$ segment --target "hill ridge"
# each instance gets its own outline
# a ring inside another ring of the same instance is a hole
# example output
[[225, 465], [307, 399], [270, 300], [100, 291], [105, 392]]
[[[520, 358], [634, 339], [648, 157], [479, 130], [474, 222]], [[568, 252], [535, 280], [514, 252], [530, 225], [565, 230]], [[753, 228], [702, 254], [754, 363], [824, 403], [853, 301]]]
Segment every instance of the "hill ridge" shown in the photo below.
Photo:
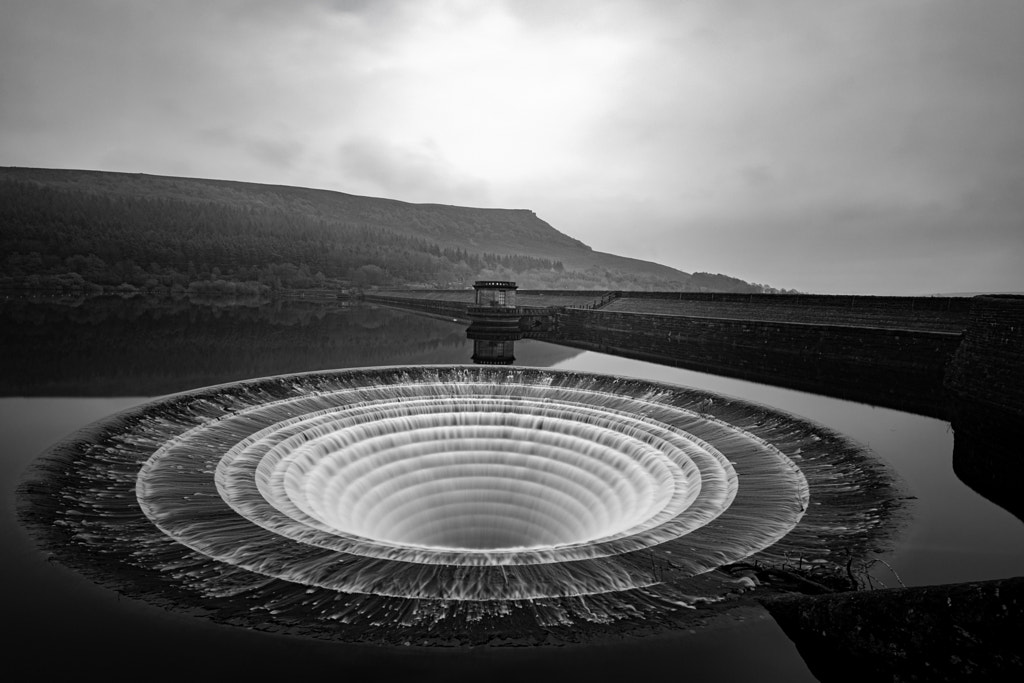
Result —
[[[170, 286], [217, 279], [258, 282], [271, 286], [330, 281], [342, 284], [404, 286], [468, 286], [474, 278], [512, 278], [531, 288], [683, 290], [696, 287], [690, 274], [662, 264], [595, 251], [580, 240], [560, 232], [528, 208], [483, 208], [362, 196], [335, 190], [243, 181], [90, 170], [0, 167], [0, 181], [5, 187], [0, 216], [0, 277], [13, 281], [39, 276], [79, 275], [108, 286], [116, 278], [99, 272], [104, 266], [128, 284]], [[714, 287], [752, 287], [736, 278], [716, 276]], [[90, 255], [96, 258], [89, 274], [79, 272]]]

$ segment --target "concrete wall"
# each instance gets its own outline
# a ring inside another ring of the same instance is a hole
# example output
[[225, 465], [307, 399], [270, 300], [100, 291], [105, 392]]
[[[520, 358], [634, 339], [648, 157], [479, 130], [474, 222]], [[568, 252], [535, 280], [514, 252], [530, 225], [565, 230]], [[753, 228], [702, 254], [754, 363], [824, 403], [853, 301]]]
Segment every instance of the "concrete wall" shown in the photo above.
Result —
[[472, 304], [471, 300], [467, 302], [439, 300], [424, 298], [370, 294], [365, 294], [362, 298], [367, 302], [393, 306], [456, 319], [461, 321], [468, 322], [467, 309]]
[[677, 316], [566, 309], [555, 313], [555, 330], [538, 338], [568, 345], [830, 395], [942, 417], [949, 413], [942, 386], [946, 367], [961, 339], [958, 334], [937, 332]]
[[986, 582], [857, 592], [819, 596], [764, 599], [764, 604], [798, 648], [815, 677], [822, 681], [904, 681], [1019, 680], [1024, 673], [1024, 651], [1021, 646], [1021, 635], [1024, 631], [1024, 577]]
[[[522, 308], [575, 307], [595, 307], [601, 305], [613, 293], [607, 292], [560, 290], [519, 290], [516, 294], [516, 304]], [[368, 301], [387, 302], [395, 303], [402, 302], [403, 307], [408, 301], [410, 306], [416, 306], [410, 302], [427, 301], [458, 303], [472, 305], [474, 301], [474, 292], [461, 290], [381, 290], [365, 294], [363, 298]]]
[[974, 298], [962, 344], [958, 347], [945, 384], [959, 399], [1024, 417], [1024, 296], [1012, 297], [983, 296]]
[[475, 290], [374, 290], [365, 294], [365, 297], [381, 297], [403, 299], [419, 299], [460, 302], [470, 304], [475, 301]]
[[655, 299], [683, 301], [730, 303], [740, 303], [769, 307], [782, 304], [790, 306], [801, 306], [809, 308], [846, 308], [887, 309], [895, 311], [920, 310], [941, 311], [966, 315], [971, 308], [971, 299], [967, 297], [924, 297], [845, 295], [801, 294], [765, 294], [696, 292], [658, 292], [624, 291], [620, 294], [625, 298]]
[[1020, 435], [1024, 430], [1024, 297], [986, 297], [974, 298], [968, 327], [950, 365], [945, 384], [953, 398], [954, 455], [953, 468], [958, 477], [976, 491], [1024, 520], [1024, 498], [1020, 494], [1018, 483], [1024, 478], [1024, 459], [1021, 455]]
[[939, 331], [960, 332], [966, 327], [971, 300], [966, 298], [842, 296], [822, 295], [708, 294], [624, 292], [604, 308], [609, 311], [775, 321]]
[[[568, 307], [604, 301], [608, 292], [520, 290], [519, 301], [528, 307], [531, 301], [552, 306], [522, 320], [521, 329], [544, 341], [737, 377], [953, 420], [953, 398], [957, 404], [964, 452], [987, 449], [978, 439], [991, 439], [993, 423], [1019, 426], [1024, 417], [1024, 297], [893, 297], [656, 292], [624, 292], [596, 311]], [[465, 320], [473, 292], [416, 292], [367, 293], [365, 300]]]

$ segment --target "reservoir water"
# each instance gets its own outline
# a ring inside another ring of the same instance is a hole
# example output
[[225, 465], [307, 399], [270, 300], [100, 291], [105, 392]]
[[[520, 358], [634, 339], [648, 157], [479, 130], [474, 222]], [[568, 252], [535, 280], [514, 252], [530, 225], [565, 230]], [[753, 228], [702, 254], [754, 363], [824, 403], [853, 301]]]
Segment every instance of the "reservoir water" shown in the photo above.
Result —
[[[694, 680], [740, 680], [751, 678], [813, 680], [793, 646], [766, 615], [750, 614], [744, 620], [708, 631], [626, 639], [596, 647], [477, 648], [466, 652], [330, 644], [222, 626], [119, 596], [46, 559], [15, 521], [13, 493], [20, 475], [37, 454], [71, 432], [116, 411], [173, 392], [252, 377], [335, 368], [422, 363], [469, 363], [473, 348], [461, 324], [375, 307], [345, 307], [297, 302], [245, 308], [95, 299], [87, 302], [5, 303], [1, 306], [4, 354], [0, 375], [0, 431], [5, 511], [1, 526], [7, 557], [2, 569], [10, 620], [19, 630], [13, 649], [17, 669], [26, 673], [113, 672], [113, 677], [208, 675], [298, 675], [337, 666], [356, 677], [389, 673], [439, 681], [471, 675], [493, 678], [558, 677], [581, 673], [592, 678], [684, 674]], [[522, 339], [515, 344], [516, 365], [601, 373], [682, 385], [736, 397], [802, 416], [864, 445], [896, 470], [910, 499], [910, 521], [899, 533], [898, 550], [873, 569], [873, 578], [888, 585], [923, 585], [1024, 575], [1024, 524], [961, 483], [952, 472], [953, 435], [948, 423], [902, 412]]]

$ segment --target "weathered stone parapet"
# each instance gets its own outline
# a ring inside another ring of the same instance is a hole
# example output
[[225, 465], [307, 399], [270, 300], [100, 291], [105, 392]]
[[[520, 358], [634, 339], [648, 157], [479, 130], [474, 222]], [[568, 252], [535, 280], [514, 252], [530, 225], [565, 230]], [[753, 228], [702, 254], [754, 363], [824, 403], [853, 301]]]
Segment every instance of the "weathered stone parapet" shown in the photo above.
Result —
[[798, 389], [946, 418], [949, 411], [943, 387], [946, 366], [961, 339], [956, 333], [716, 318], [656, 315], [595, 310], [562, 309], [555, 312], [556, 328], [552, 333], [537, 335], [540, 339], [588, 349]]
[[1024, 296], [981, 296], [973, 298], [963, 342], [956, 351], [946, 377], [946, 385], [959, 400], [987, 406], [1024, 417]]
[[468, 320], [467, 309], [471, 305], [467, 302], [449, 301], [410, 297], [404, 297], [389, 295], [366, 294], [361, 298], [367, 302], [380, 304], [419, 311], [456, 318], [464, 321]]
[[1019, 483], [1024, 477], [1024, 460], [1021, 456], [1020, 436], [1024, 428], [1024, 296], [980, 296], [973, 299], [969, 322], [963, 338], [952, 359], [945, 378], [945, 386], [953, 398], [952, 422], [955, 434], [953, 468], [959, 478], [977, 492], [1024, 520], [1024, 498], [1020, 496]]
[[743, 303], [761, 307], [784, 305], [802, 306], [808, 308], [845, 308], [886, 309], [894, 311], [927, 310], [965, 316], [971, 308], [970, 299], [962, 297], [935, 297], [805, 294], [773, 294], [706, 292], [659, 292], [627, 291], [622, 293], [625, 298], [652, 299], [725, 303]]
[[842, 295], [795, 295], [663, 292], [622, 292], [621, 296], [607, 306], [609, 311], [679, 316], [704, 317], [816, 324], [822, 324], [961, 333], [966, 325], [971, 301], [967, 298], [921, 297], [889, 297]]
[[1019, 680], [1024, 671], [1024, 648], [1020, 637], [1024, 630], [1024, 577], [982, 582], [856, 592], [816, 596], [789, 596], [762, 600], [765, 606], [795, 644], [811, 670], [820, 681], [904, 681]]
[[[980, 410], [1024, 418], [1024, 297], [986, 296], [972, 298], [745, 294], [668, 292], [576, 292], [519, 290], [517, 308], [501, 312], [501, 318], [518, 317], [519, 330], [556, 343], [706, 371], [900, 409], [945, 419], [954, 419], [950, 394], [956, 398], [959, 413], [974, 421]], [[416, 291], [367, 294], [365, 300], [462, 319], [491, 319], [492, 310], [471, 312], [473, 292], [454, 290], [433, 292]]]

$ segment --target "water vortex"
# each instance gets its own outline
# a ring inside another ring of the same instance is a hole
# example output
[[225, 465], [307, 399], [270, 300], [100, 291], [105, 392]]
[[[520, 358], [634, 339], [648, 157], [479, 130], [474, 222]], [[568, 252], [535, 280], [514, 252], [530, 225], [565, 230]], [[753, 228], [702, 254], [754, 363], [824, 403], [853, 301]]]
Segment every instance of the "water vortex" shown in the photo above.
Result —
[[752, 558], [765, 563], [798, 553], [803, 562], [831, 562], [837, 548], [848, 556], [878, 542], [893, 494], [881, 466], [838, 434], [769, 408], [681, 387], [607, 376], [524, 368], [428, 366], [350, 370], [275, 377], [217, 386], [171, 396], [107, 419], [52, 449], [22, 486], [22, 518], [51, 552], [92, 577], [137, 595], [192, 608], [200, 606], [219, 620], [316, 634], [328, 624], [338, 626], [329, 637], [363, 640], [370, 631], [404, 634], [442, 625], [490, 623], [514, 632], [644, 620], [726, 600], [737, 585], [720, 567]]

